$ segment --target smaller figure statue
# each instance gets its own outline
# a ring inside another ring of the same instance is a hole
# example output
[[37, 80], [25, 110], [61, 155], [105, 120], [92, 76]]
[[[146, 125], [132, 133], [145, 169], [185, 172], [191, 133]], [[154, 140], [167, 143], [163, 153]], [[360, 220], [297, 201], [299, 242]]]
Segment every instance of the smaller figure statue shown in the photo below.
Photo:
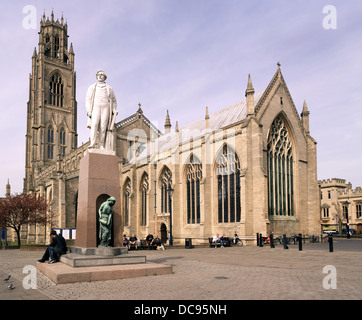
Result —
[[98, 212], [99, 212], [99, 238], [100, 242], [99, 246], [104, 247], [108, 247], [111, 240], [112, 223], [113, 207], [116, 202], [116, 200], [114, 197], [110, 197], [103, 203], [101, 205]]

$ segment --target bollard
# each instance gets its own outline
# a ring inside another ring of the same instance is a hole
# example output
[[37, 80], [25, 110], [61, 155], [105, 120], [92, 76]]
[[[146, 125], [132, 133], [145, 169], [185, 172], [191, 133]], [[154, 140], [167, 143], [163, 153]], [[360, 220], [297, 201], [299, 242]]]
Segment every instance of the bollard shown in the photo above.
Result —
[[287, 242], [286, 234], [283, 234], [283, 241], [284, 249], [288, 249]]
[[259, 233], [255, 234], [257, 235], [257, 246], [259, 247], [260, 246], [259, 237]]
[[263, 247], [263, 242], [262, 235], [260, 232], [260, 247]]
[[329, 252], [333, 252], [333, 236], [332, 234], [328, 234], [329, 249]]
[[302, 234], [299, 234], [298, 238], [299, 244], [299, 251], [302, 251]]
[[275, 248], [273, 236], [273, 233], [271, 233], [270, 236], [270, 248]]

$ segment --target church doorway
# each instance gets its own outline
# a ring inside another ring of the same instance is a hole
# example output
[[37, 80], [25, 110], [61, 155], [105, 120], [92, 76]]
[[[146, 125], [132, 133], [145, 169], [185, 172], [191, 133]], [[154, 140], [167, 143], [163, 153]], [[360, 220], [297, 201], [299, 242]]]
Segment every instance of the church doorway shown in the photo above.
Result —
[[167, 228], [165, 224], [163, 222], [161, 225], [161, 243], [166, 243], [167, 241]]

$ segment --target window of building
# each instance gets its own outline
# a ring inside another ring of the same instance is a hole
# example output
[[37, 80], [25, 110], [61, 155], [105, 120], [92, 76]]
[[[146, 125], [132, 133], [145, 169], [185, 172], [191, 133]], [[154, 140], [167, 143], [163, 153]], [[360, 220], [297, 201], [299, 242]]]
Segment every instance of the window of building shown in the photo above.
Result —
[[59, 138], [60, 152], [61, 156], [63, 156], [64, 157], [66, 153], [66, 138], [65, 129], [63, 128], [60, 129]]
[[187, 224], [200, 224], [200, 218], [201, 214], [200, 213], [201, 209], [200, 204], [200, 182], [202, 178], [202, 167], [201, 162], [192, 155], [191, 155], [189, 164], [187, 164], [186, 169], [187, 204]]
[[227, 223], [240, 222], [241, 218], [240, 183], [240, 163], [235, 151], [225, 145], [223, 148], [222, 152], [218, 157], [216, 162], [217, 164], [217, 175], [218, 197], [218, 223]]
[[54, 130], [52, 126], [49, 126], [47, 132], [47, 158], [51, 160], [54, 156]]
[[170, 170], [166, 167], [165, 167], [161, 176], [161, 182], [160, 180], [161, 186], [161, 213], [168, 213], [169, 211], [169, 194], [168, 189], [172, 184], [172, 174]]
[[148, 199], [149, 181], [148, 176], [146, 173], [143, 177], [143, 178], [141, 181], [141, 202], [141, 226], [146, 226], [147, 224], [147, 209]]
[[124, 212], [125, 222], [125, 226], [129, 226], [130, 220], [130, 201], [131, 187], [131, 183], [130, 179], [127, 179], [126, 183], [125, 183], [123, 200], [124, 206]]
[[328, 207], [324, 207], [323, 210], [323, 218], [329, 218], [329, 208]]
[[54, 74], [51, 78], [49, 85], [49, 103], [52, 105], [59, 107], [63, 107], [64, 94], [63, 90], [63, 86], [62, 79], [59, 74]]
[[268, 188], [268, 211], [269, 215], [288, 216], [293, 216], [294, 212], [293, 165], [293, 161], [292, 144], [289, 133], [281, 116], [278, 116], [272, 123], [268, 140], [267, 149]]
[[348, 213], [348, 205], [343, 205], [343, 218], [346, 219], [347, 219]]
[[60, 46], [60, 42], [59, 37], [57, 34], [54, 39], [54, 46], [53, 57], [55, 58], [59, 58]]
[[331, 191], [328, 191], [328, 199], [331, 199]]
[[362, 217], [362, 204], [358, 203], [357, 205], [356, 203], [356, 217], [357, 219]]

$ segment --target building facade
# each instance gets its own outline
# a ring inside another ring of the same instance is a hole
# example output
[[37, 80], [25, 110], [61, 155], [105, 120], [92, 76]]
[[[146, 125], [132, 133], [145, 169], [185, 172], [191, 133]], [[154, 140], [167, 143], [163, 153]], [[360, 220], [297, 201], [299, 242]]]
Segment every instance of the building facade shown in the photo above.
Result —
[[[182, 128], [172, 127], [168, 110], [163, 133], [154, 126], [144, 114], [140, 104], [134, 114], [116, 124], [114, 149], [119, 159], [119, 177], [121, 185], [121, 194], [116, 196], [121, 203], [126, 235], [136, 234], [138, 238], [145, 238], [148, 233], [157, 234], [165, 240], [171, 229], [174, 243], [184, 243], [186, 238], [192, 238], [195, 244], [204, 243], [216, 233], [233, 236], [235, 232], [246, 241], [255, 242], [255, 233], [296, 234], [317, 234], [320, 230], [320, 195], [317, 177], [316, 142], [309, 133], [309, 111], [305, 102], [300, 114], [294, 104], [279, 65], [266, 90], [256, 94], [249, 75], [244, 100], [210, 115], [206, 107], [205, 117]], [[57, 228], [76, 228], [79, 163], [89, 143], [77, 147], [77, 125], [76, 78], [73, 45], [68, 49], [68, 26], [62, 21], [54, 21], [53, 12], [50, 19], [43, 16], [40, 27], [38, 52], [34, 50], [30, 83], [26, 145], [26, 163], [24, 185], [24, 192], [34, 192], [45, 195], [58, 215]], [[43, 227], [29, 227], [23, 229], [23, 237], [32, 242], [43, 242], [48, 231]]]
[[349, 228], [355, 230], [357, 234], [362, 234], [362, 190], [360, 186], [353, 189], [351, 183], [346, 183], [346, 180], [334, 178], [320, 181], [321, 191], [320, 195], [321, 199], [321, 219], [322, 231], [327, 230], [334, 230], [342, 233], [342, 229], [347, 229], [347, 223], [349, 224]]

